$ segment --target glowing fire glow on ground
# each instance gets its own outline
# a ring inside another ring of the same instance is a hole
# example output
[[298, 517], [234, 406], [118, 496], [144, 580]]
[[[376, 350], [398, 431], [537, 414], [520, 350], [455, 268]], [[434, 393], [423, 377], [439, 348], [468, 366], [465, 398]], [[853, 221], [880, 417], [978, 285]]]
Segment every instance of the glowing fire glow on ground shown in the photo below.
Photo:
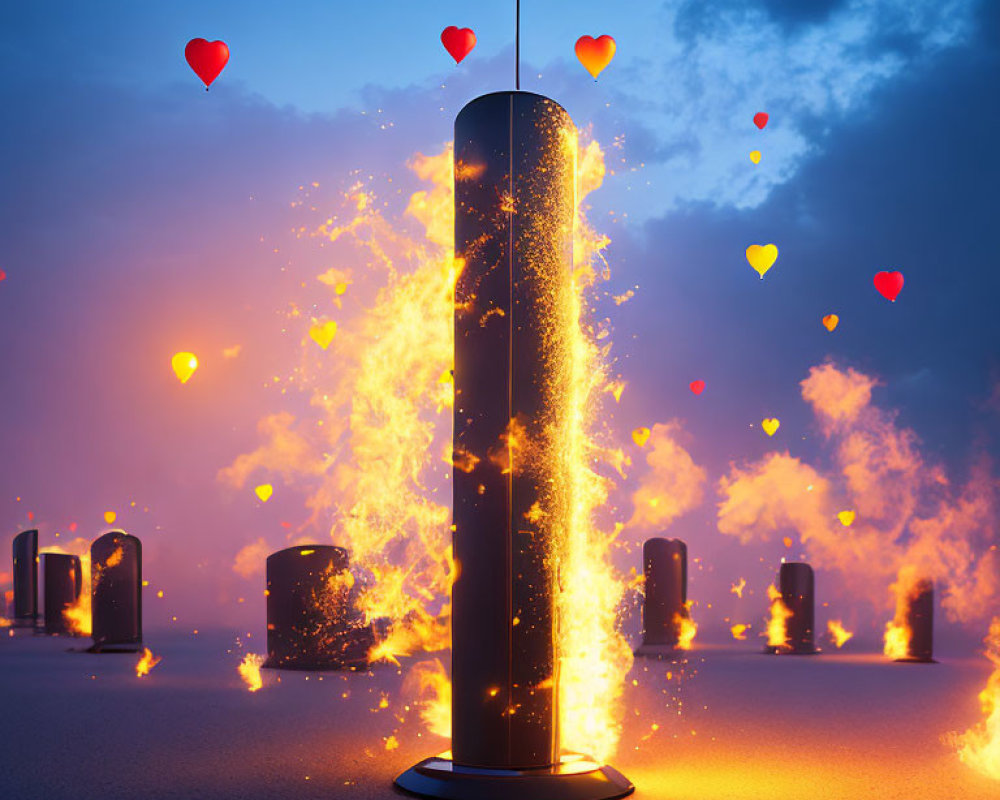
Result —
[[[355, 597], [365, 623], [388, 620], [388, 630], [369, 653], [370, 659], [394, 662], [416, 653], [446, 650], [450, 645], [450, 588], [457, 566], [452, 562], [448, 474], [438, 454], [451, 452], [454, 290], [464, 262], [453, 253], [453, 160], [450, 146], [436, 156], [415, 155], [408, 166], [427, 187], [412, 193], [401, 217], [393, 217], [377, 193], [359, 181], [342, 193], [336, 211], [324, 210], [321, 223], [299, 226], [296, 236], [317, 241], [335, 264], [316, 278], [331, 289], [338, 309], [354, 300], [353, 313], [338, 317], [337, 334], [324, 352], [317, 348], [303, 327], [301, 377], [317, 419], [298, 419], [287, 411], [266, 417], [259, 426], [265, 440], [256, 451], [239, 456], [219, 477], [236, 488], [257, 484], [265, 471], [312, 486], [307, 505], [313, 515], [301, 528], [324, 524], [332, 515], [332, 543], [348, 548], [358, 580]], [[608, 377], [607, 325], [586, 319], [596, 285], [610, 277], [601, 253], [610, 241], [587, 223], [583, 200], [604, 181], [604, 156], [595, 141], [580, 147], [575, 132], [566, 131], [561, 144], [576, 154], [576, 213], [572, 282], [553, 298], [550, 327], [561, 344], [551, 370], [559, 427], [548, 434], [549, 472], [559, 478], [552, 496], [562, 499], [547, 508], [560, 580], [557, 587], [560, 726], [564, 747], [605, 758], [614, 752], [620, 732], [622, 686], [633, 659], [628, 643], [615, 627], [624, 584], [610, 564], [610, 550], [620, 526], [600, 531], [594, 517], [605, 504], [612, 482], [598, 468], [617, 473], [626, 461], [620, 449], [598, 444], [595, 435], [605, 399], [619, 399]], [[433, 660], [415, 669], [418, 679], [405, 685], [419, 692], [421, 717], [432, 731], [447, 735], [450, 727], [450, 684]], [[470, 471], [485, 454], [454, 453], [449, 467]], [[295, 308], [289, 316], [307, 326], [309, 316]]]
[[995, 667], [986, 685], [979, 695], [979, 699], [985, 719], [977, 725], [971, 728], [963, 734], [950, 737], [958, 749], [960, 759], [972, 768], [993, 779], [1000, 780], [1000, 618], [994, 618], [985, 641], [987, 648], [985, 654]]
[[249, 692], [255, 692], [263, 688], [263, 681], [261, 672], [261, 668], [265, 661], [265, 656], [253, 653], [247, 653], [244, 658], [238, 666], [238, 672], [245, 684]]
[[162, 659], [162, 657], [154, 655], [151, 650], [147, 647], [143, 651], [138, 662], [136, 663], [135, 670], [137, 677], [142, 677], [148, 674]]

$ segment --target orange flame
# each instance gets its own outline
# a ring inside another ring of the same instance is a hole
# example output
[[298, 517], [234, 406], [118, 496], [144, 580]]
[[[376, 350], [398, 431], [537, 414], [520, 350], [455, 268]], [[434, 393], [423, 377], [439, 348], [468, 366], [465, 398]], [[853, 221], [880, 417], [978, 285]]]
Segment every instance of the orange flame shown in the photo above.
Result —
[[770, 612], [770, 618], [767, 624], [767, 636], [768, 646], [783, 650], [788, 649], [789, 645], [786, 624], [788, 618], [792, 616], [792, 613], [785, 604], [781, 593], [774, 585], [768, 585], [768, 596], [771, 601]]
[[847, 641], [853, 637], [853, 632], [846, 630], [840, 620], [829, 620], [827, 624], [828, 630], [832, 637], [835, 645], [839, 650]]
[[415, 705], [419, 710], [421, 719], [431, 733], [447, 738], [451, 736], [451, 683], [440, 660], [432, 659], [414, 664], [405, 679], [403, 689], [405, 693], [416, 695]]
[[148, 674], [163, 658], [159, 656], [155, 656], [147, 646], [143, 651], [138, 662], [136, 664], [135, 669], [137, 677], [142, 677]]
[[238, 667], [238, 671], [240, 676], [246, 685], [249, 692], [255, 692], [260, 690], [263, 686], [263, 682], [261, 672], [261, 668], [265, 660], [263, 655], [248, 652]]
[[994, 669], [987, 682], [986, 686], [979, 694], [979, 700], [985, 718], [978, 724], [960, 735], [951, 736], [952, 741], [958, 748], [958, 753], [962, 762], [983, 774], [996, 780], [1000, 780], [1000, 617], [993, 619], [985, 643], [987, 647], [985, 654], [993, 665]]
[[907, 658], [910, 653], [910, 645], [912, 633], [908, 620], [909, 605], [919, 589], [919, 584], [916, 569], [911, 566], [904, 566], [899, 572], [896, 582], [890, 586], [890, 591], [895, 594], [896, 604], [894, 619], [886, 623], [883, 652], [886, 657], [894, 660]]
[[678, 640], [677, 645], [677, 649], [684, 650], [690, 650], [698, 629], [697, 625], [686, 612], [685, 614], [678, 613], [673, 616], [673, 622], [676, 627]]
[[730, 630], [734, 638], [739, 641], [745, 641], [747, 638], [746, 632], [751, 628], [750, 624], [737, 623], [731, 626]]

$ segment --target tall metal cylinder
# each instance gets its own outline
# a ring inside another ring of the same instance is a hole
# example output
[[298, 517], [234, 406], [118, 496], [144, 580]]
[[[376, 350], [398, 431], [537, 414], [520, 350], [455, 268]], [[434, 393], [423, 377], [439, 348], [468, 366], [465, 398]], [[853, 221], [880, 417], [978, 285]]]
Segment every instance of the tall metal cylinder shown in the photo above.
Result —
[[14, 616], [13, 623], [15, 627], [35, 627], [38, 617], [38, 530], [27, 530], [18, 534], [13, 541], [13, 594]]
[[687, 549], [684, 541], [657, 537], [649, 539], [643, 545], [644, 591], [643, 616], [643, 642], [637, 653], [641, 655], [652, 648], [672, 649], [677, 646], [679, 639], [679, 619], [687, 617]]
[[58, 553], [45, 553], [42, 555], [44, 631], [48, 634], [69, 634], [71, 630], [64, 616], [65, 610], [76, 602], [82, 590], [82, 580], [81, 561], [78, 556]]
[[916, 582], [907, 599], [906, 623], [910, 633], [907, 649], [907, 656], [902, 661], [933, 662], [934, 583], [928, 579], [921, 579]]
[[471, 101], [455, 121], [455, 255], [460, 268], [455, 294], [454, 451], [463, 466], [453, 470], [455, 578], [452, 589], [452, 758], [427, 758], [395, 779], [399, 787], [424, 796], [446, 798], [482, 797], [497, 800], [598, 800], [621, 797], [633, 791], [631, 783], [612, 768], [584, 760], [560, 757], [554, 563], [558, 554], [553, 529], [560, 521], [556, 487], [563, 476], [553, 463], [557, 443], [546, 438], [561, 425], [567, 375], [559, 370], [563, 298], [571, 287], [575, 172], [575, 130], [567, 112], [549, 98], [520, 91], [491, 93]]
[[303, 545], [284, 549], [269, 556], [266, 563], [267, 598], [267, 667], [290, 669], [336, 669], [367, 664], [367, 652], [374, 643], [370, 627], [361, 628], [359, 615], [352, 611], [350, 600], [349, 559], [346, 549], [329, 545]]
[[814, 617], [815, 590], [813, 570], [808, 563], [788, 562], [781, 565], [779, 572], [779, 586], [784, 604], [791, 613], [785, 622], [787, 645], [782, 651], [794, 654], [812, 654], [817, 652], [814, 641], [815, 622]]
[[92, 650], [114, 652], [133, 652], [142, 648], [141, 561], [141, 543], [138, 538], [122, 531], [111, 531], [96, 539], [91, 546], [92, 635], [94, 643]]
[[454, 551], [459, 573], [453, 587], [453, 754], [456, 763], [478, 767], [523, 768], [550, 766], [558, 760], [553, 581], [548, 536], [532, 510], [540, 508], [545, 478], [529, 460], [530, 443], [541, 441], [546, 412], [547, 365], [546, 324], [551, 324], [553, 295], [571, 276], [574, 175], [572, 154], [562, 137], [574, 128], [568, 114], [552, 100], [528, 93], [502, 92], [479, 97], [462, 109], [455, 122], [455, 253], [464, 263], [456, 288], [454, 449], [478, 458], [472, 471], [454, 470]]

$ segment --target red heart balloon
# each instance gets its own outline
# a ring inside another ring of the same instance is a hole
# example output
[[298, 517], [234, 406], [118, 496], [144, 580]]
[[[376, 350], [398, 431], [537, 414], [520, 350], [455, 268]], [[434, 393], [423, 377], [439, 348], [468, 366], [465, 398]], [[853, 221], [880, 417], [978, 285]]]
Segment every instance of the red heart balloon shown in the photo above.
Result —
[[695, 380], [690, 385], [690, 389], [694, 394], [699, 395], [701, 394], [705, 387], [705, 381], [701, 380]]
[[209, 42], [202, 38], [195, 38], [188, 42], [185, 48], [185, 58], [192, 69], [205, 84], [207, 88], [218, 76], [229, 60], [229, 50], [227, 45], [220, 40]]
[[893, 303], [903, 287], [904, 281], [903, 273], [896, 271], [880, 271], [874, 277], [873, 283], [878, 292]]
[[461, 62], [475, 46], [477, 39], [472, 29], [468, 28], [459, 29], [455, 26], [449, 26], [441, 33], [441, 41], [445, 48], [455, 60], [456, 64]]
[[769, 115], [764, 112], [758, 112], [753, 118], [754, 123], [759, 129], [763, 129], [767, 124], [769, 119]]
[[2, 270], [0, 270], [0, 281], [3, 281], [6, 277], [6, 273]]

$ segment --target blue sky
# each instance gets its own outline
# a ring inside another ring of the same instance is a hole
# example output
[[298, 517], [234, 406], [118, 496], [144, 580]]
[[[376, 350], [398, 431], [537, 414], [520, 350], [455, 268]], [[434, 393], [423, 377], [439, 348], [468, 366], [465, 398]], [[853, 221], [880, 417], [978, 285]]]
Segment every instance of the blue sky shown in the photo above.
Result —
[[[261, 384], [288, 359], [287, 343], [261, 344], [255, 355], [198, 376], [216, 402], [182, 404], [162, 360], [197, 330], [192, 347], [216, 351], [252, 330], [281, 330], [276, 310], [312, 266], [288, 242], [299, 185], [342, 183], [352, 170], [398, 177], [414, 153], [440, 151], [461, 105], [482, 92], [511, 87], [512, 22], [509, 4], [432, 3], [90, 3], [11, 7], [0, 31], [0, 97], [8, 117], [0, 132], [0, 326], [1, 451], [15, 455], [0, 469], [0, 518], [11, 535], [23, 524], [27, 502], [53, 531], [136, 499], [153, 510], [133, 524], [174, 532], [155, 550], [165, 573], [182, 570], [184, 548], [196, 541], [225, 572], [237, 542], [253, 539], [262, 515], [217, 492], [215, 472], [254, 444], [256, 420], [283, 402]], [[614, 422], [621, 430], [677, 417], [692, 437], [691, 454], [717, 478], [734, 461], [757, 458], [770, 446], [750, 424], [778, 415], [794, 452], [815, 453], [810, 415], [797, 390], [810, 367], [829, 357], [880, 378], [874, 402], [892, 411], [959, 480], [977, 455], [998, 446], [1000, 322], [995, 314], [1000, 250], [995, 239], [1000, 11], [992, 3], [891, 1], [522, 3], [522, 87], [557, 98], [605, 146], [614, 173], [593, 199], [595, 221], [611, 236], [612, 291], [640, 286], [637, 296], [612, 314], [617, 368], [630, 383]], [[192, 37], [227, 40], [233, 58], [207, 94], [183, 61], [183, 46]], [[597, 83], [573, 59], [572, 44], [582, 33], [615, 35], [619, 53]], [[475, 28], [479, 45], [458, 68], [440, 46], [440, 30], [450, 24]], [[742, 255], [750, 242], [775, 242], [782, 255], [762, 282]], [[880, 269], [902, 269], [907, 285], [893, 306], [874, 293], [870, 277]], [[300, 510], [275, 498], [264, 524], [272, 526]], [[831, 336], [818, 321], [833, 310], [842, 324]], [[709, 384], [697, 403], [686, 387], [696, 377]], [[711, 525], [710, 500], [689, 525]], [[750, 122], [759, 109], [772, 115], [764, 132]], [[746, 156], [754, 148], [764, 153], [756, 168]]]

